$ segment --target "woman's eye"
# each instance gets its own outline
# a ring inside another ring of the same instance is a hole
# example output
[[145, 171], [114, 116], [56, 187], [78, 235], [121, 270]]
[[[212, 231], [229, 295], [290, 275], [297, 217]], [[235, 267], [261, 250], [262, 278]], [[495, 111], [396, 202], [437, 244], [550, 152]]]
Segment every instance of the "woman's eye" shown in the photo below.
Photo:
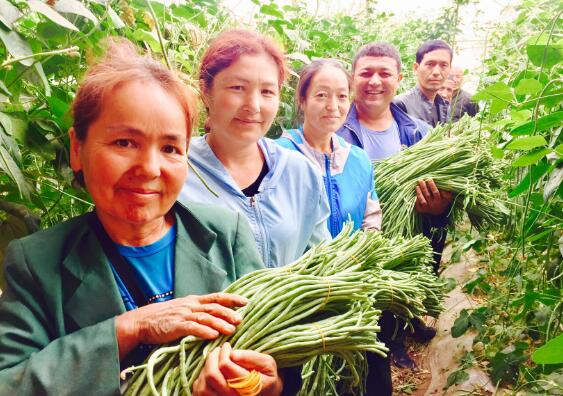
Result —
[[168, 154], [180, 154], [180, 150], [176, 147], [172, 145], [167, 145], [163, 147], [162, 151]]
[[273, 90], [269, 89], [263, 89], [262, 92], [263, 95], [271, 96], [275, 96], [276, 94], [277, 93]]
[[348, 95], [346, 94], [340, 94], [339, 97], [341, 99], [348, 99]]
[[240, 85], [232, 85], [234, 86], [230, 86], [229, 89], [232, 90], [236, 91], [240, 91], [244, 88]]
[[126, 148], [129, 147], [133, 147], [133, 141], [132, 141], [128, 139], [118, 139], [114, 141], [114, 144], [120, 147]]
[[321, 98], [325, 98], [329, 96], [324, 92], [320, 92], [316, 94], [316, 97]]

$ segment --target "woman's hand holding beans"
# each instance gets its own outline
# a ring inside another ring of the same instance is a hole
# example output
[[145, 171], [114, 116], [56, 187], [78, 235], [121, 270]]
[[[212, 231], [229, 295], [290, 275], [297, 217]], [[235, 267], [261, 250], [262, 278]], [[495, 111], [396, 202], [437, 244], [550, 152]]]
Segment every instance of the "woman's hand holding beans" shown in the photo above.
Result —
[[235, 390], [228, 387], [227, 380], [247, 376], [252, 370], [256, 370], [260, 374], [262, 385], [260, 395], [277, 396], [281, 394], [283, 387], [283, 383], [278, 374], [276, 362], [271, 356], [258, 352], [247, 350], [233, 350], [229, 343], [225, 343], [220, 347], [215, 348], [209, 355], [201, 373], [194, 383], [192, 391], [194, 396], [239, 396]]
[[222, 293], [215, 293], [201, 296], [189, 296], [152, 304], [124, 313], [116, 317], [116, 335], [119, 348], [119, 356], [121, 360], [138, 345], [142, 343], [151, 344], [163, 344], [190, 335], [196, 336], [206, 339], [213, 339], [222, 334], [232, 334], [242, 319], [241, 315], [230, 308], [244, 306], [248, 302], [245, 298], [237, 295]]

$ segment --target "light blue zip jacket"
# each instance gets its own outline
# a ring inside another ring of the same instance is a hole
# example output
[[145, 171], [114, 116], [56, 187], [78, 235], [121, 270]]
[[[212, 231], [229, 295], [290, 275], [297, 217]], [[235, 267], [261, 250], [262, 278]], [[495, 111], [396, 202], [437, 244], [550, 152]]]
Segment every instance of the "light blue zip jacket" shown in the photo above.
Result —
[[259, 186], [258, 193], [252, 198], [246, 197], [220, 161], [212, 151], [204, 137], [193, 138], [190, 144], [188, 156], [191, 162], [211, 188], [219, 197], [214, 196], [191, 170], [178, 200], [210, 203], [229, 208], [245, 215], [249, 223], [265, 265], [269, 267], [278, 267], [291, 263], [302, 255], [310, 246], [331, 238], [326, 222], [330, 214], [328, 203], [320, 174], [305, 158], [299, 154], [283, 148], [270, 139], [262, 138], [258, 143], [264, 155], [269, 170]]
[[322, 173], [331, 212], [331, 216], [328, 220], [328, 227], [333, 237], [339, 234], [345, 222], [350, 218], [354, 225], [354, 229], [367, 228], [381, 230], [382, 214], [377, 195], [374, 188], [374, 177], [372, 164], [365, 151], [346, 142], [343, 138], [333, 135], [331, 143], [332, 147], [332, 154], [322, 153], [315, 150], [305, 140], [302, 129], [293, 129], [284, 132], [277, 142], [282, 146], [300, 152], [312, 162]]

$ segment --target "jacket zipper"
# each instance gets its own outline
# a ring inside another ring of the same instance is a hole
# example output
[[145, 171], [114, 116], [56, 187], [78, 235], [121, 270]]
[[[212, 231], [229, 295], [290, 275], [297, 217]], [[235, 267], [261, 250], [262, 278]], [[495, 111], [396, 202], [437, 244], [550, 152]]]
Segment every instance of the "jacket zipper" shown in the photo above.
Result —
[[336, 220], [334, 217], [335, 211], [334, 213], [333, 196], [331, 177], [331, 162], [329, 154], [325, 154], [325, 188], [327, 193], [327, 197], [329, 202], [330, 214], [330, 229], [331, 235], [335, 235], [336, 229]]
[[250, 206], [253, 210], [257, 225], [260, 239], [262, 257], [266, 267], [271, 267], [271, 263], [269, 261], [269, 253], [268, 242], [266, 238], [266, 234], [262, 219], [261, 214], [257, 206], [257, 201], [256, 196], [249, 197], [249, 202]]

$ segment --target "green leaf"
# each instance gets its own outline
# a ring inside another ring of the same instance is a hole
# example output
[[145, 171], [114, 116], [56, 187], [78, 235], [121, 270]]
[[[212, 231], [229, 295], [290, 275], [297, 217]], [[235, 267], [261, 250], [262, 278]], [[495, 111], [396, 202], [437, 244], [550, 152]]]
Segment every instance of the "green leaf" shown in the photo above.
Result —
[[268, 4], [270, 5], [265, 5], [261, 6], [260, 11], [261, 14], [273, 16], [281, 19], [285, 18], [283, 14], [275, 4]]
[[152, 51], [162, 53], [162, 49], [159, 42], [158, 38], [154, 33], [140, 29], [138, 29], [133, 33], [133, 37], [138, 41], [142, 41], [147, 43], [150, 47]]
[[77, 27], [61, 15], [47, 4], [39, 0], [28, 0], [28, 4], [31, 10], [42, 14], [50, 20], [55, 23], [65, 28], [75, 31], [80, 31]]
[[2, 146], [0, 146], [0, 170], [4, 171], [17, 185], [20, 193], [24, 198], [29, 199], [30, 195], [30, 190], [29, 186], [26, 182], [24, 176], [22, 172], [8, 151]]
[[563, 41], [561, 40], [554, 42], [555, 37], [552, 36], [548, 46], [549, 35], [546, 31], [529, 39], [527, 43], [526, 50], [529, 58], [532, 63], [537, 66], [542, 66], [550, 68], [563, 60]]
[[554, 150], [559, 157], [563, 157], [563, 144], [560, 144], [554, 148]]
[[548, 148], [544, 148], [524, 154], [514, 160], [512, 164], [513, 167], [520, 167], [527, 166], [535, 164], [553, 150]]
[[9, 91], [7, 87], [2, 80], [1, 82], [0, 80], [0, 92], [8, 96], [10, 96], [12, 95], [10, 91]]
[[504, 150], [498, 147], [493, 146], [492, 148], [491, 146], [491, 152], [494, 158], [495, 158], [499, 159], [504, 158]]
[[14, 6], [6, 0], [0, 0], [0, 22], [6, 26], [7, 28], [12, 29], [13, 23], [22, 15], [18, 8]]
[[469, 374], [464, 370], [456, 370], [449, 375], [447, 379], [446, 388], [448, 388], [454, 385], [458, 385], [468, 380], [469, 378]]
[[555, 193], [562, 184], [563, 180], [563, 168], [557, 168], [551, 173], [547, 182], [544, 187], [543, 198], [545, 202], [549, 199], [551, 195]]
[[521, 362], [525, 361], [527, 357], [524, 354], [522, 350], [509, 347], [505, 349], [513, 351], [501, 351], [496, 354], [491, 361], [491, 377], [495, 383], [500, 381], [513, 382], [517, 377], [519, 370], [519, 366]]
[[518, 138], [513, 140], [507, 144], [505, 148], [508, 150], [528, 150], [533, 149], [538, 147], [547, 146], [547, 142], [543, 136], [539, 135], [531, 136], [522, 138]]
[[96, 24], [98, 23], [98, 20], [94, 14], [80, 2], [76, 0], [57, 0], [54, 7], [57, 12], [63, 13], [67, 13], [82, 16]]
[[460, 313], [459, 317], [455, 320], [454, 324], [451, 329], [451, 333], [452, 337], [456, 338], [459, 337], [465, 333], [469, 327], [469, 315], [467, 311], [468, 310], [463, 309]]
[[45, 96], [49, 97], [51, 94], [51, 90], [50, 85], [46, 77], [41, 64], [42, 63], [38, 62], [34, 64], [34, 68], [36, 73], [39, 77], [41, 81], [43, 84], [45, 91]]
[[[537, 119], [537, 126], [535, 130], [536, 132], [540, 132], [561, 125], [563, 118], [563, 111], [557, 111]], [[536, 121], [532, 120], [519, 125], [512, 129], [511, 134], [514, 136], [531, 134], [534, 130], [534, 126], [536, 123]]]
[[115, 11], [110, 7], [108, 7], [108, 14], [112, 22], [112, 23], [116, 29], [121, 29], [125, 27], [125, 24]]
[[543, 87], [543, 86], [538, 80], [532, 79], [522, 79], [516, 87], [514, 92], [519, 95], [535, 94], [541, 91]]
[[509, 198], [513, 198], [521, 194], [529, 189], [530, 183], [534, 184], [549, 171], [554, 169], [555, 165], [550, 165], [546, 162], [541, 162], [536, 165], [532, 166], [531, 172], [530, 172], [522, 179], [518, 185], [508, 193]]
[[[0, 37], [9, 53], [16, 59], [26, 57], [33, 55], [33, 52], [27, 41], [24, 40], [18, 33], [14, 31], [6, 32], [2, 29], [0, 29]], [[33, 63], [33, 58], [22, 60], [19, 62], [26, 66], [31, 66]]]
[[560, 334], [559, 336], [549, 341], [544, 345], [536, 350], [532, 355], [532, 359], [535, 363], [540, 364], [559, 364], [563, 363], [563, 334]]
[[473, 101], [486, 100], [491, 100], [491, 113], [494, 115], [506, 108], [512, 101], [513, 97], [512, 92], [509, 86], [502, 82], [498, 82], [491, 85], [480, 91], [473, 96]]

